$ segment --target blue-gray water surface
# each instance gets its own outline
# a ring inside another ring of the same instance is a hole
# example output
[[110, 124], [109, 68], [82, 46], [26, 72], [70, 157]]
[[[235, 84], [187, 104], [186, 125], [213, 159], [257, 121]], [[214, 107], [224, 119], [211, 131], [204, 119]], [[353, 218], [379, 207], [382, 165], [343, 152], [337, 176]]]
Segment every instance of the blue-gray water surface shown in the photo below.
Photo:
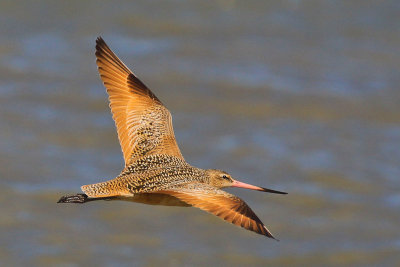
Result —
[[[0, 11], [0, 266], [227, 266], [400, 266], [400, 19], [398, 1], [284, 1], [280, 2], [220, 0], [213, 1], [1, 1]], [[241, 189], [226, 189], [245, 200], [280, 241], [275, 241], [234, 226], [195, 208], [166, 207], [114, 201], [93, 202], [83, 205], [62, 205], [55, 203], [60, 196], [81, 191], [79, 186], [114, 178], [123, 167], [123, 160], [104, 88], [97, 73], [94, 52], [95, 39], [100, 34], [110, 46], [172, 112], [177, 140], [186, 160], [197, 167], [224, 169], [243, 182], [290, 192], [286, 197]]]

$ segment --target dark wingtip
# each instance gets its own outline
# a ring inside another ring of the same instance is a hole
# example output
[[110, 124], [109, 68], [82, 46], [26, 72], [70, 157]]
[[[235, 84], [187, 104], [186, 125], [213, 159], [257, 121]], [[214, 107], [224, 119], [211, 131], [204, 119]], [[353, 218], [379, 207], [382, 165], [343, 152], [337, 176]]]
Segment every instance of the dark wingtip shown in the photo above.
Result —
[[100, 48], [107, 47], [107, 45], [101, 36], [98, 36], [96, 40], [96, 54], [102, 49]]
[[263, 225], [264, 231], [260, 232], [259, 233], [264, 235], [269, 238], [274, 239], [274, 240], [279, 242], [279, 240], [272, 235], [272, 234], [265, 225]]
[[272, 239], [276, 241], [280, 241], [272, 235], [273, 234], [268, 233], [266, 234], [265, 235], [265, 236]]
[[278, 242], [280, 242], [280, 240], [275, 238], [272, 239]]
[[100, 36], [99, 35], [96, 39], [96, 43], [103, 42], [104, 42], [103, 38]]

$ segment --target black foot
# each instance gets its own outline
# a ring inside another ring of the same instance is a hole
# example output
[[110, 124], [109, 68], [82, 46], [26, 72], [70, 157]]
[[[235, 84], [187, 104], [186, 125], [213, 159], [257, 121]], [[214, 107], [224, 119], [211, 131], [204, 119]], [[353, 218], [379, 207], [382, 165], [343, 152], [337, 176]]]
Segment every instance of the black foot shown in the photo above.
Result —
[[85, 194], [78, 194], [74, 195], [69, 195], [61, 197], [57, 203], [84, 203], [88, 201], [88, 196]]

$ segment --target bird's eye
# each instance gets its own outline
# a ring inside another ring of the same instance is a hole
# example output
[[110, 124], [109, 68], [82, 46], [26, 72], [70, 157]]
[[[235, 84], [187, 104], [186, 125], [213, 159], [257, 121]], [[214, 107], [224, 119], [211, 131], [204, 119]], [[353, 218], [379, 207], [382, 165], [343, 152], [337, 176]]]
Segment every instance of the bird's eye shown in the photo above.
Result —
[[229, 180], [229, 177], [227, 175], [223, 175], [222, 178], [228, 180]]

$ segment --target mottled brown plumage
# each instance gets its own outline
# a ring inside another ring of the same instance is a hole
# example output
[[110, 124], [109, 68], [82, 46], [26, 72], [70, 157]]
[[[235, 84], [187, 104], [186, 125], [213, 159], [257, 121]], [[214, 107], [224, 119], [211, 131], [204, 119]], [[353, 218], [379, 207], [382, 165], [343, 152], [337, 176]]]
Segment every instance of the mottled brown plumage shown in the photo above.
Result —
[[281, 194], [287, 193], [245, 184], [235, 180], [226, 172], [211, 169], [205, 170], [194, 167], [187, 163], [182, 156], [175, 139], [170, 112], [161, 102], [119, 59], [106, 44], [100, 36], [96, 42], [96, 54], [99, 73], [109, 96], [110, 106], [116, 126], [125, 162], [125, 167], [118, 177], [105, 182], [82, 186], [81, 190], [85, 193], [62, 197], [58, 202], [67, 203], [83, 203], [98, 199], [112, 199], [125, 200], [156, 205], [191, 206], [197, 207], [213, 214], [229, 222], [260, 234], [273, 238], [272, 234], [244, 201], [239, 198], [220, 189], [231, 186]]

